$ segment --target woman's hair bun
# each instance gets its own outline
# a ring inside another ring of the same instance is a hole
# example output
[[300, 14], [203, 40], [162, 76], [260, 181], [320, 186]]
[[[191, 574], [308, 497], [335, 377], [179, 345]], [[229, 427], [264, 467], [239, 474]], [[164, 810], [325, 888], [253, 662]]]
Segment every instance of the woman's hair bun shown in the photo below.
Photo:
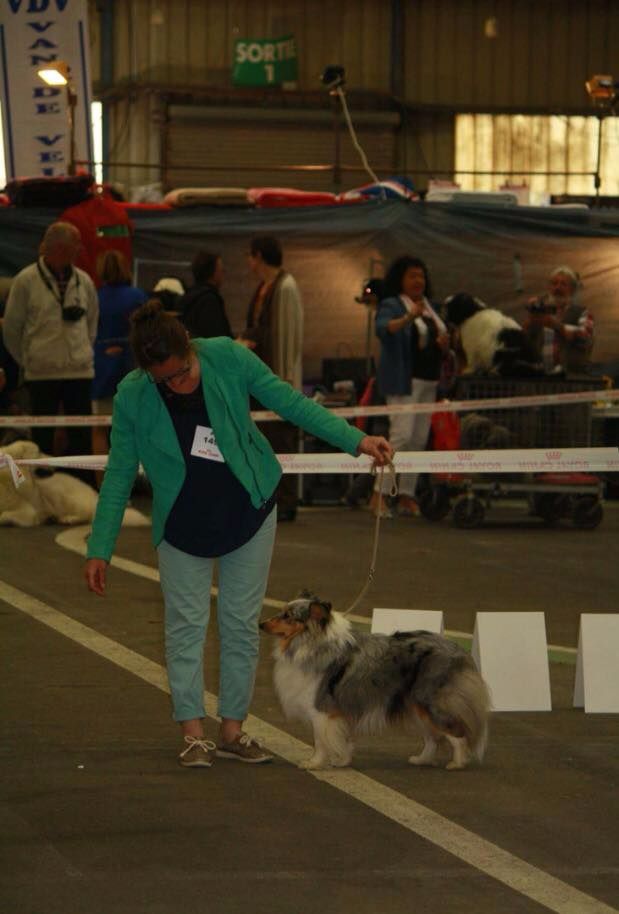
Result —
[[131, 314], [131, 322], [135, 325], [158, 319], [161, 315], [163, 311], [163, 304], [158, 298], [151, 298]]

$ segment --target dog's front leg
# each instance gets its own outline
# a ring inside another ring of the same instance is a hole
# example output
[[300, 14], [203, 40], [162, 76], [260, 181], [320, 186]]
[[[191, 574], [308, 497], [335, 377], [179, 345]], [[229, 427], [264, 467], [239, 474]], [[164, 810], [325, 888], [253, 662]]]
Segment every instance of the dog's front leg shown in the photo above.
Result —
[[315, 770], [331, 766], [342, 767], [349, 765], [353, 755], [353, 745], [346, 722], [340, 717], [332, 717], [322, 712], [318, 712], [313, 715], [311, 720], [314, 734], [314, 753], [308, 760], [299, 766], [307, 770]]
[[314, 744], [314, 751], [311, 757], [300, 764], [299, 767], [306, 770], [316, 770], [328, 767], [330, 766], [330, 760], [329, 741], [328, 737], [330, 720], [328, 716], [321, 712], [315, 712], [311, 718], [311, 722], [313, 730]]
[[25, 528], [35, 526], [40, 522], [37, 516], [37, 513], [33, 506], [28, 503], [23, 503], [16, 508], [4, 511], [0, 513], [0, 525], [11, 525]]

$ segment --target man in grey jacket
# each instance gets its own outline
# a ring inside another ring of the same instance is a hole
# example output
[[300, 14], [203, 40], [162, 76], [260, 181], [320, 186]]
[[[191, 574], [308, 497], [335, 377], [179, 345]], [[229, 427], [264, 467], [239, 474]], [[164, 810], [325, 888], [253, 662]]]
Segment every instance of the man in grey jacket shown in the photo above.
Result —
[[[62, 405], [64, 415], [91, 415], [91, 389], [94, 372], [93, 343], [96, 335], [99, 309], [96, 289], [89, 276], [74, 266], [81, 244], [80, 232], [70, 223], [56, 222], [48, 227], [42, 240], [39, 259], [25, 268], [14, 278], [6, 307], [3, 327], [4, 345], [22, 369], [29, 389], [32, 415], [57, 415]], [[69, 454], [88, 454], [91, 450], [89, 427], [67, 428]], [[54, 429], [34, 427], [33, 438], [43, 453], [53, 453]]]
[[[249, 260], [250, 268], [260, 281], [249, 305], [246, 329], [241, 336], [249, 347], [281, 378], [300, 391], [302, 384], [303, 310], [299, 289], [292, 275], [282, 268], [283, 254], [279, 241], [271, 236], [254, 236], [250, 243]], [[298, 431], [291, 423], [274, 421], [260, 424], [260, 428], [276, 453], [295, 453], [298, 449]], [[297, 508], [297, 476], [288, 474], [283, 476], [278, 489], [277, 502], [279, 521], [295, 521]]]

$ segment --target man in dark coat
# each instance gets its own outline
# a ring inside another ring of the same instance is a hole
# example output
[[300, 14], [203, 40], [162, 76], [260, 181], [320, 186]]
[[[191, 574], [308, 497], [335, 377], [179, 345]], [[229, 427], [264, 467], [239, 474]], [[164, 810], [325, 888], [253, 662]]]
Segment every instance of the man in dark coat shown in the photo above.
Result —
[[233, 337], [228, 318], [226, 314], [224, 301], [220, 293], [220, 287], [223, 280], [223, 265], [221, 256], [205, 251], [199, 251], [193, 259], [192, 268], [195, 284], [182, 298], [179, 303], [180, 316], [191, 337], [200, 337], [207, 338], [224, 336]]

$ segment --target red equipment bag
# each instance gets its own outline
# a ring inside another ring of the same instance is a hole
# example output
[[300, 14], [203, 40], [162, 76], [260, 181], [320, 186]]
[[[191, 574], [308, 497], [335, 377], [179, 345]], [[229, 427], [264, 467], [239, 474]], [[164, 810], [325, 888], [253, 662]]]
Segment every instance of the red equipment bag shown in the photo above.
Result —
[[460, 446], [460, 420], [458, 414], [453, 412], [434, 412], [431, 417], [431, 426], [433, 449], [437, 451], [458, 450]]
[[98, 287], [100, 283], [97, 270], [98, 260], [105, 251], [115, 249], [124, 254], [130, 267], [132, 263], [132, 243], [133, 225], [124, 207], [120, 205], [109, 196], [97, 194], [78, 204], [67, 209], [59, 218], [74, 225], [80, 231], [83, 249], [75, 265], [88, 273]]
[[247, 198], [258, 207], [271, 208], [328, 205], [336, 205], [336, 195], [326, 192], [311, 192], [298, 190], [290, 188], [280, 188], [266, 187], [264, 188], [252, 188], [247, 191]]
[[[439, 451], [458, 450], [460, 446], [461, 434], [460, 418], [456, 412], [434, 412], [431, 417], [431, 432], [432, 450]], [[435, 479], [447, 483], [456, 483], [461, 481], [462, 475], [455, 473], [448, 473], [440, 474], [433, 474]]]
[[[360, 397], [357, 406], [369, 406], [373, 404], [374, 390], [376, 382], [376, 377], [370, 377], [363, 392]], [[367, 426], [367, 416], [360, 416], [355, 419], [354, 425], [360, 430], [365, 431]]]

